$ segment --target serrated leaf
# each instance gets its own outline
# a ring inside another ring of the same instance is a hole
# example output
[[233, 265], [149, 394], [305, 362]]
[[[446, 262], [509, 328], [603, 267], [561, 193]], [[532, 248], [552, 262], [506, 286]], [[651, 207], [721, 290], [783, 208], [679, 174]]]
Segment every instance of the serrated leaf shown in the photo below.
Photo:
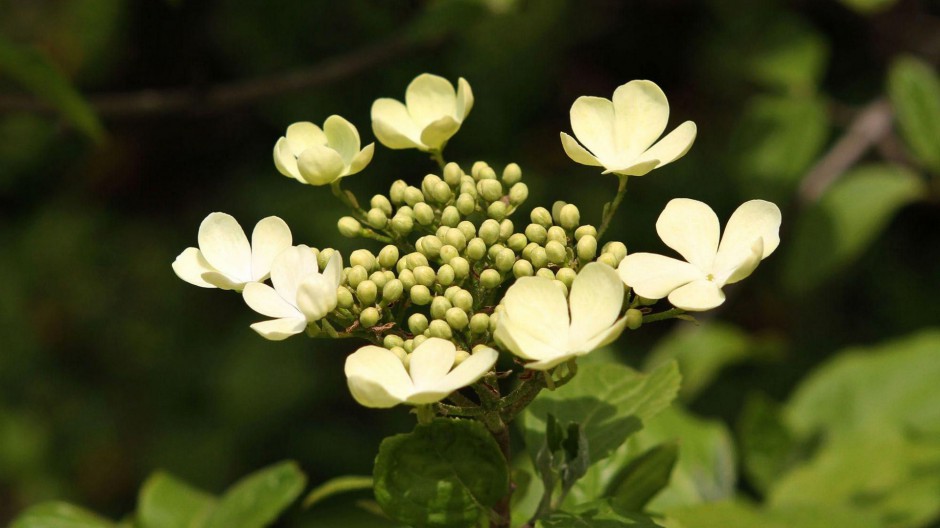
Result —
[[140, 528], [199, 528], [203, 526], [209, 515], [216, 508], [216, 498], [185, 483], [166, 473], [158, 472], [146, 480], [139, 493], [137, 517]]
[[374, 476], [375, 497], [385, 512], [394, 519], [413, 526], [468, 526], [487, 513], [509, 491], [509, 473], [508, 466], [497, 444], [485, 427], [477, 421], [438, 419], [431, 423], [419, 425], [410, 433], [388, 437], [382, 443], [375, 463]]
[[306, 483], [306, 478], [295, 462], [288, 461], [273, 465], [251, 474], [233, 485], [221, 498], [217, 506], [205, 524], [205, 528], [260, 528], [270, 525], [302, 492]]
[[888, 78], [888, 92], [895, 111], [900, 130], [912, 153], [926, 166], [935, 173], [940, 174], [940, 79], [935, 71], [928, 63], [913, 57], [901, 57], [892, 64]]
[[373, 478], [369, 476], [342, 476], [331, 479], [312, 490], [303, 501], [303, 508], [309, 508], [319, 502], [338, 494], [354, 491], [369, 489], [373, 488]]
[[670, 442], [653, 447], [635, 458], [615, 475], [608, 487], [606, 495], [614, 506], [621, 510], [628, 511], [642, 511], [647, 503], [658, 493], [669, 484], [671, 475], [679, 456], [678, 443]]
[[787, 245], [784, 284], [794, 292], [806, 292], [857, 258], [882, 232], [898, 210], [922, 197], [925, 192], [924, 183], [917, 175], [902, 167], [890, 165], [866, 165], [854, 169], [835, 182], [817, 202], [809, 207], [798, 219], [794, 235]]
[[62, 502], [49, 502], [36, 505], [28, 509], [13, 521], [9, 528], [115, 528], [114, 523], [84, 509]]

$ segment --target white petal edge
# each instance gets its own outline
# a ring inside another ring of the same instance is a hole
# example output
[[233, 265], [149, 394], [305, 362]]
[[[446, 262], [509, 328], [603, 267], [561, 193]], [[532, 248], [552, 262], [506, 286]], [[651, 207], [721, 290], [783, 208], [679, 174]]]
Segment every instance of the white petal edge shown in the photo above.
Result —
[[568, 343], [560, 343], [554, 345], [541, 340], [540, 336], [534, 336], [522, 328], [514, 325], [504, 312], [498, 318], [497, 327], [494, 333], [494, 337], [498, 343], [518, 357], [527, 360], [544, 360], [557, 357], [566, 353], [561, 347]]
[[692, 281], [705, 279], [706, 275], [696, 266], [670, 257], [649, 253], [634, 253], [628, 255], [623, 259], [618, 267], [619, 276], [625, 284], [633, 289], [636, 294], [649, 299], [660, 299], [666, 297], [674, 290]]
[[671, 199], [656, 222], [656, 231], [665, 244], [679, 253], [690, 263], [708, 274], [712, 268], [719, 243], [720, 227], [717, 216], [708, 205], [700, 201], [684, 198]]
[[760, 200], [751, 200], [739, 206], [729, 219], [726, 225], [718, 251], [715, 268], [720, 269], [727, 269], [748, 256], [755, 239], [761, 238], [763, 242], [761, 259], [765, 258], [774, 252], [780, 243], [779, 230], [782, 220], [780, 209], [771, 202]]
[[371, 143], [363, 148], [352, 160], [346, 172], [345, 176], [352, 175], [362, 171], [371, 161], [373, 157], [375, 144]]
[[698, 280], [685, 285], [675, 290], [669, 294], [668, 299], [671, 304], [676, 307], [688, 311], [705, 311], [716, 307], [722, 304], [725, 300], [725, 296], [721, 289], [715, 282], [707, 280]]
[[290, 150], [294, 157], [299, 157], [302, 152], [308, 148], [317, 145], [321, 146], [327, 144], [327, 138], [323, 131], [316, 125], [310, 122], [297, 122], [288, 126], [285, 137]]
[[405, 104], [411, 117], [418, 128], [423, 129], [429, 124], [445, 116], [456, 118], [457, 98], [454, 86], [444, 77], [426, 73], [418, 76], [407, 86], [405, 96]]
[[297, 291], [301, 283], [308, 275], [318, 273], [317, 259], [312, 250], [303, 244], [283, 250], [274, 260], [271, 269], [271, 281], [274, 288], [280, 296], [289, 302], [294, 302], [297, 297]]
[[408, 370], [416, 391], [434, 390], [438, 387], [439, 383], [450, 371], [454, 364], [456, 356], [456, 348], [452, 342], [438, 338], [429, 338], [418, 346], [409, 356], [409, 363]]
[[249, 307], [255, 311], [263, 315], [274, 318], [283, 318], [300, 319], [304, 316], [294, 305], [283, 298], [271, 287], [266, 284], [260, 283], [247, 283], [242, 293], [244, 300]]
[[316, 186], [329, 184], [339, 178], [346, 170], [346, 163], [338, 152], [331, 147], [315, 145], [303, 151], [298, 159], [298, 169], [306, 182]]
[[456, 107], [456, 113], [455, 117], [462, 123], [466, 118], [472, 109], [474, 102], [474, 98], [472, 90], [468, 81], [461, 77], [458, 80]]
[[359, 152], [361, 143], [359, 135], [355, 126], [344, 118], [338, 115], [331, 115], [326, 120], [323, 127], [324, 132], [328, 140], [328, 145], [338, 152], [347, 167], [351, 165], [352, 161]]
[[695, 123], [691, 121], [686, 121], [656, 143], [637, 158], [637, 163], [643, 163], [654, 160], [658, 162], [656, 168], [669, 164], [684, 156], [691, 148], [697, 136], [697, 127]]
[[615, 147], [620, 158], [625, 161], [636, 158], [653, 144], [663, 133], [668, 122], [669, 108], [666, 96], [657, 84], [648, 80], [634, 80], [618, 87], [614, 92], [612, 100], [615, 116], [614, 127]]
[[614, 140], [614, 109], [611, 101], [600, 97], [583, 96], [576, 99], [570, 110], [570, 119], [575, 138], [597, 158], [604, 166], [614, 166], [618, 164], [618, 158]]
[[286, 137], [281, 137], [277, 142], [274, 148], [273, 157], [276, 168], [282, 175], [293, 178], [302, 183], [307, 183], [300, 174], [297, 165], [296, 156], [291, 152]]
[[572, 350], [579, 350], [584, 343], [613, 325], [617, 319], [623, 307], [624, 289], [622, 280], [614, 269], [602, 263], [592, 262], [582, 268], [572, 283], [568, 299], [570, 307], [571, 321], [567, 349]]
[[309, 322], [320, 320], [334, 310], [338, 304], [337, 287], [328, 279], [318, 273], [308, 275], [301, 283], [296, 293], [296, 305]]
[[423, 146], [420, 142], [421, 129], [416, 125], [402, 102], [389, 98], [381, 98], [374, 101], [371, 110], [371, 116], [374, 134], [379, 141], [388, 148], [394, 149], [419, 148]]
[[255, 323], [249, 326], [260, 335], [266, 339], [273, 341], [280, 341], [304, 331], [307, 325], [306, 321], [302, 319], [287, 318], [277, 319]]
[[251, 276], [253, 281], [263, 281], [268, 277], [273, 261], [279, 253], [290, 247], [292, 243], [292, 235], [289, 227], [281, 218], [274, 216], [269, 216], [258, 222], [253, 230], [251, 243], [252, 261], [252, 269]]
[[572, 137], [564, 132], [561, 132], [560, 135], [563, 148], [565, 152], [574, 162], [589, 166], [602, 166], [599, 160], [583, 147]]
[[520, 328], [557, 348], [562, 348], [567, 344], [570, 322], [567, 299], [551, 279], [540, 277], [524, 277], [517, 280], [507, 291], [502, 301], [504, 312], [500, 317], [506, 315], [506, 323]]
[[355, 400], [366, 407], [379, 408], [389, 408], [405, 401], [414, 390], [413, 385], [400, 359], [392, 351], [379, 347], [370, 345], [361, 348], [346, 358], [344, 369], [350, 391]]
[[242, 228], [232, 216], [224, 213], [214, 212], [207, 216], [200, 225], [198, 235], [199, 247], [205, 260], [214, 268], [234, 282], [251, 282], [251, 250], [249, 242]]
[[215, 271], [202, 255], [198, 248], [193, 247], [189, 247], [180, 254], [176, 258], [172, 264], [172, 269], [179, 278], [193, 285], [204, 288], [215, 288], [216, 286], [202, 279], [202, 274]]
[[459, 130], [461, 123], [450, 116], [444, 116], [428, 124], [421, 132], [421, 142], [427, 147], [432, 150], [441, 150], [450, 138]]
[[486, 347], [482, 347], [473, 352], [470, 356], [465, 359], [439, 382], [440, 390], [444, 390], [450, 393], [473, 384], [493, 368], [498, 358], [498, 352], [492, 348]]

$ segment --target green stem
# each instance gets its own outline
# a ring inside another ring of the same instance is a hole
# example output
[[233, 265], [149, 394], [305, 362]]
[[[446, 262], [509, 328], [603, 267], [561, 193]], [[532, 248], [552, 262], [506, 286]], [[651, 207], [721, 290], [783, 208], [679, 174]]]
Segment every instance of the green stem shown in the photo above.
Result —
[[354, 214], [359, 220], [364, 221], [366, 218], [366, 211], [361, 208], [357, 200], [351, 191], [344, 191], [341, 186], [342, 179], [338, 179], [330, 185], [332, 193], [342, 203], [351, 209]]
[[600, 240], [610, 224], [626, 193], [626, 187], [628, 178], [627, 176], [619, 175], [619, 183], [617, 193], [614, 199], [609, 205], [598, 230], [597, 239]]
[[415, 407], [415, 413], [417, 414], [418, 424], [427, 424], [432, 422], [435, 415], [435, 412], [431, 405], [419, 405]]
[[436, 162], [442, 170], [445, 168], [446, 162], [443, 157], [442, 150], [430, 150], [429, 154], [432, 160]]
[[643, 324], [665, 320], [676, 318], [685, 314], [685, 311], [677, 308], [675, 308], [662, 312], [643, 316]]

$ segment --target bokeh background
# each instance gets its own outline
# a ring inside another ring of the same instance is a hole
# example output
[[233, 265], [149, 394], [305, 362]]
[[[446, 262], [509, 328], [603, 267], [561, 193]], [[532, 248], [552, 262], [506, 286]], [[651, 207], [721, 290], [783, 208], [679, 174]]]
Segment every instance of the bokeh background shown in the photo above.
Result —
[[[578, 95], [605, 96], [629, 79], [654, 79], [670, 97], [671, 128], [687, 118], [698, 122], [699, 138], [687, 157], [634, 182], [609, 235], [635, 250], [665, 252], [652, 226], [668, 199], [679, 196], [708, 201], [723, 220], [745, 199], [775, 200], [784, 212], [783, 244], [752, 278], [730, 290], [728, 303], [697, 327], [685, 322], [661, 323], [624, 336], [609, 353], [636, 367], [666, 356], [684, 357], [688, 368], [684, 401], [695, 414], [722, 422], [737, 442], [748, 401], [785, 402], [808, 373], [846, 348], [904, 341], [940, 323], [940, 215], [936, 151], [940, 153], [940, 123], [919, 132], [897, 124], [897, 101], [912, 101], [912, 119], [940, 106], [931, 90], [907, 87], [905, 71], [930, 72], [940, 55], [940, 2], [924, 0], [586, 0], [377, 1], [0, 0], [0, 523], [35, 502], [55, 498], [77, 502], [116, 519], [133, 509], [138, 486], [154, 470], [165, 469], [204, 489], [219, 492], [241, 475], [280, 459], [296, 459], [315, 483], [343, 473], [368, 474], [381, 437], [410, 429], [413, 419], [403, 410], [375, 412], [357, 407], [345, 389], [341, 362], [357, 344], [302, 339], [267, 343], [247, 327], [258, 318], [233, 293], [193, 288], [175, 277], [169, 263], [195, 241], [198, 224], [209, 211], [228, 211], [248, 229], [263, 216], [278, 215], [289, 223], [298, 242], [348, 250], [370, 242], [343, 240], [334, 227], [343, 210], [326, 189], [301, 186], [277, 173], [270, 158], [273, 144], [291, 122], [344, 115], [372, 142], [368, 111], [375, 97], [401, 97], [408, 82], [422, 71], [469, 79], [477, 104], [445, 155], [467, 167], [480, 158], [497, 167], [518, 161], [531, 191], [526, 209], [564, 199], [581, 207], [583, 221], [599, 222], [601, 204], [615, 193], [616, 180], [567, 159], [557, 133], [569, 130], [568, 109]], [[379, 148], [370, 167], [347, 183], [362, 198], [386, 191], [394, 179], [417, 182], [436, 167], [422, 153]], [[352, 526], [360, 516], [333, 502], [314, 514], [294, 508], [282, 526]], [[759, 500], [766, 484], [742, 463], [733, 482], [739, 493]], [[939, 402], [938, 389], [923, 389], [921, 401]]]

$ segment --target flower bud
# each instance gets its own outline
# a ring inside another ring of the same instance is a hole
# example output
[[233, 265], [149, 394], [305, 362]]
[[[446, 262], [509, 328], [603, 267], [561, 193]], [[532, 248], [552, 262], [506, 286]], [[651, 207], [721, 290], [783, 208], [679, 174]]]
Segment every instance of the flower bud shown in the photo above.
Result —
[[473, 261], [480, 261], [486, 254], [487, 248], [485, 243], [481, 238], [477, 237], [470, 240], [467, 245], [466, 252], [466, 256]]
[[502, 173], [502, 179], [505, 184], [510, 186], [520, 181], [522, 177], [522, 173], [521, 169], [519, 165], [515, 163], [511, 163], [506, 165]]
[[428, 304], [431, 300], [431, 294], [428, 287], [420, 284], [417, 284], [410, 289], [409, 295], [412, 303], [421, 306]]
[[449, 263], [455, 258], [459, 256], [459, 252], [454, 246], [448, 245], [443, 245], [440, 251], [440, 258], [442, 262]]
[[558, 242], [563, 245], [567, 245], [567, 236], [565, 231], [562, 227], [558, 226], [553, 226], [548, 229], [547, 234], [547, 241], [554, 241]]
[[428, 266], [429, 262], [426, 257], [422, 254], [418, 252], [412, 252], [405, 257], [406, 262], [408, 268], [413, 270], [420, 266]]
[[496, 269], [504, 273], [511, 270], [516, 260], [516, 256], [515, 252], [508, 248], [505, 248], [496, 255], [495, 264]]
[[457, 229], [462, 233], [467, 240], [469, 240], [476, 237], [476, 226], [471, 221], [464, 220], [457, 225]]
[[536, 207], [531, 211], [530, 216], [532, 223], [540, 225], [546, 229], [552, 226], [552, 219], [551, 214], [548, 210], [543, 207]]
[[405, 342], [403, 341], [401, 346], [386, 347], [400, 359], [407, 370], [408, 357], [406, 349], [404, 348]]
[[361, 312], [359, 318], [360, 323], [362, 327], [366, 328], [370, 328], [378, 323], [381, 317], [381, 315], [377, 308], [373, 307], [368, 307]]
[[483, 168], [488, 167], [487, 163], [483, 161], [475, 161], [471, 167], [471, 174], [474, 179], [477, 180], [480, 178], [480, 172]]
[[399, 213], [398, 212], [392, 219], [390, 225], [391, 229], [397, 234], [402, 236], [406, 236], [411, 233], [414, 225], [414, 220], [410, 217]]
[[602, 249], [602, 253], [608, 253], [612, 254], [616, 260], [618, 265], [625, 258], [627, 254], [627, 249], [625, 245], [621, 242], [617, 241], [612, 241], [605, 244]]
[[451, 328], [447, 322], [443, 320], [432, 320], [429, 325], [430, 337], [433, 337], [450, 340], [452, 336], [452, 332]]
[[506, 241], [514, 232], [514, 226], [511, 220], [507, 218], [502, 220], [499, 225], [499, 241]]
[[442, 241], [437, 236], [431, 235], [421, 237], [416, 245], [420, 252], [430, 259], [436, 258], [440, 255], [440, 251], [443, 246]]
[[497, 255], [506, 247], [499, 243], [496, 243], [489, 247], [487, 254], [490, 260], [496, 260]]
[[444, 296], [437, 296], [433, 298], [430, 307], [430, 313], [433, 319], [443, 319], [447, 311], [452, 308], [451, 302]]
[[613, 254], [609, 253], [603, 253], [597, 258], [597, 262], [605, 264], [611, 267], [616, 269], [618, 265], [618, 262]]
[[525, 236], [530, 241], [540, 245], [545, 243], [547, 238], [547, 231], [541, 224], [531, 223], [525, 229]]
[[399, 272], [398, 279], [403, 285], [404, 290], [409, 290], [417, 284], [416, 280], [411, 270], [404, 269]]
[[466, 351], [462, 350], [458, 350], [455, 354], [454, 361], [454, 366], [457, 366], [470, 357], [470, 353]]
[[509, 248], [517, 253], [523, 250], [530, 241], [521, 233], [514, 233], [506, 240], [506, 244]]
[[399, 205], [404, 202], [404, 197], [405, 189], [409, 186], [402, 180], [396, 180], [391, 186], [389, 196], [394, 204]]
[[476, 203], [476, 199], [468, 193], [461, 193], [457, 199], [455, 205], [459, 213], [464, 216], [467, 216], [471, 214], [475, 211]]
[[380, 271], [376, 271], [369, 276], [369, 280], [376, 284], [377, 288], [382, 289], [389, 280], [384, 272]]
[[526, 184], [521, 182], [518, 182], [511, 187], [509, 193], [509, 200], [511, 204], [517, 206], [523, 203], [528, 197], [528, 188]]
[[533, 242], [529, 242], [523, 249], [521, 254], [524, 259], [530, 260], [532, 251], [536, 248], [541, 246]]
[[434, 200], [431, 191], [436, 183], [442, 182], [441, 178], [434, 174], [427, 174], [422, 181], [421, 185], [421, 189], [426, 201]]
[[552, 204], [551, 212], [554, 223], [559, 225], [561, 224], [560, 217], [561, 210], [567, 203], [563, 201], [557, 201]]
[[424, 196], [421, 190], [416, 187], [412, 186], [408, 186], [404, 192], [404, 200], [409, 206], [414, 207], [418, 203], [423, 202]]
[[452, 197], [453, 193], [449, 185], [443, 181], [437, 181], [430, 189], [430, 194], [434, 201], [442, 204], [447, 202]]
[[394, 215], [398, 215], [405, 216], [414, 220], [414, 213], [413, 208], [407, 205], [401, 205], [398, 209]]
[[480, 282], [483, 287], [488, 289], [492, 289], [498, 287], [502, 280], [500, 274], [497, 270], [493, 269], [486, 269], [481, 272], [480, 277]]
[[533, 275], [534, 272], [532, 264], [529, 261], [520, 259], [515, 262], [512, 268], [513, 273], [514, 277], [519, 278]]
[[500, 199], [503, 195], [503, 190], [502, 185], [497, 179], [482, 179], [477, 184], [478, 193], [483, 197], [483, 199], [489, 202], [494, 202]]
[[462, 280], [468, 276], [470, 271], [469, 262], [464, 258], [459, 256], [450, 260], [449, 263], [454, 270], [456, 280]]
[[597, 231], [595, 227], [591, 225], [582, 225], [576, 229], [574, 234], [575, 240], [579, 241], [585, 236], [590, 236], [596, 239], [597, 235]]
[[317, 260], [319, 269], [321, 270], [325, 269], [329, 262], [335, 252], [335, 250], [331, 248], [325, 248], [317, 253]]
[[496, 180], [497, 178], [496, 174], [494, 169], [488, 165], [484, 167], [479, 171], [479, 180]]
[[568, 293], [568, 287], [562, 282], [558, 280], [553, 280], [552, 282], [562, 293], [564, 295], [567, 297]]
[[577, 207], [572, 204], [567, 204], [560, 209], [559, 216], [560, 221], [559, 225], [565, 229], [571, 231], [576, 229], [580, 223], [580, 213]]
[[424, 226], [429, 225], [434, 221], [434, 209], [429, 205], [424, 202], [419, 202], [414, 205], [415, 213], [415, 221]]
[[415, 335], [422, 334], [427, 329], [429, 325], [427, 317], [423, 314], [419, 313], [414, 313], [409, 317], [407, 322], [410, 332]]
[[470, 320], [469, 325], [471, 333], [477, 335], [482, 335], [488, 331], [490, 317], [484, 313], [476, 313]]
[[382, 289], [382, 297], [384, 301], [389, 303], [398, 301], [402, 296], [404, 289], [404, 285], [402, 281], [398, 279], [394, 279], [387, 281]]
[[499, 324], [499, 312], [493, 312], [493, 313], [490, 317], [490, 327], [489, 329], [491, 334], [496, 331], [496, 325]]
[[376, 269], [377, 261], [375, 257], [370, 251], [363, 249], [359, 249], [354, 251], [350, 254], [349, 261], [350, 265], [354, 267], [358, 265], [363, 267], [366, 271], [370, 272], [375, 269]]
[[373, 209], [377, 209], [384, 213], [386, 216], [390, 216], [393, 211], [392, 205], [388, 198], [380, 194], [376, 194], [371, 198], [370, 203], [370, 207]]
[[555, 274], [555, 278], [560, 281], [564, 283], [569, 289], [577, 274], [572, 268], [564, 267], [557, 270]]
[[453, 303], [454, 297], [456, 294], [462, 290], [462, 288], [458, 286], [451, 286], [446, 289], [444, 294], [445, 298]]
[[541, 268], [536, 271], [536, 276], [554, 280], [554, 274], [550, 269], [546, 268]]
[[413, 272], [416, 280], [417, 284], [425, 286], [429, 288], [433, 285], [436, 279], [436, 274], [432, 268], [426, 265], [422, 265], [414, 268]]
[[442, 211], [441, 220], [441, 224], [445, 226], [451, 227], [455, 227], [460, 221], [461, 217], [459, 212], [456, 207], [452, 206], [448, 206]]
[[577, 242], [576, 249], [578, 258], [582, 265], [593, 260], [596, 255], [597, 247], [597, 241], [595, 237], [591, 235], [585, 235]]
[[378, 208], [373, 208], [368, 211], [367, 216], [367, 221], [370, 226], [377, 229], [384, 229], [388, 222], [388, 217], [385, 212]]
[[450, 162], [445, 165], [443, 172], [443, 179], [449, 186], [455, 186], [459, 184], [461, 176], [463, 176], [463, 172], [460, 168], [459, 165], [453, 162]]
[[447, 244], [455, 247], [458, 251], [462, 251], [466, 246], [467, 242], [467, 238], [461, 230], [457, 229], [451, 229], [444, 235], [444, 240]]
[[362, 232], [362, 227], [359, 221], [354, 218], [349, 216], [341, 217], [337, 224], [338, 229], [341, 235], [345, 237], [352, 238], [358, 237]]
[[370, 280], [361, 281], [356, 288], [356, 292], [361, 304], [366, 305], [372, 304], [376, 301], [378, 293], [378, 289], [376, 284]]
[[347, 276], [347, 282], [351, 287], [355, 288], [363, 281], [367, 280], [368, 276], [368, 271], [364, 267], [360, 265], [356, 265], [349, 269]]
[[388, 334], [383, 339], [383, 346], [388, 349], [392, 350], [390, 349], [397, 347], [402, 347], [404, 344], [404, 340], [400, 336], [393, 334]]
[[438, 269], [437, 274], [437, 282], [443, 286], [449, 286], [454, 283], [455, 277], [455, 273], [453, 267], [448, 264], [444, 264]]
[[462, 177], [459, 189], [459, 193], [464, 194], [468, 194], [475, 199], [479, 196], [476, 187], [476, 182], [472, 177], [468, 176]]
[[473, 307], [473, 297], [471, 293], [464, 289], [460, 289], [453, 294], [452, 304], [456, 307], [464, 311], [469, 312]]
[[540, 269], [546, 267], [548, 263], [548, 257], [545, 249], [541, 247], [536, 247], [531, 251], [529, 259], [535, 269]]
[[[413, 348], [417, 348], [427, 340], [429, 336], [427, 335], [416, 335], [413, 339]], [[429, 333], [425, 330], [425, 334]]]
[[500, 237], [500, 223], [492, 219], [487, 219], [480, 225], [478, 233], [480, 238], [489, 246], [497, 242]]
[[449, 326], [455, 330], [459, 331], [465, 329], [469, 323], [469, 319], [467, 313], [459, 308], [454, 307], [446, 311], [445, 318]]
[[342, 286], [337, 289], [337, 307], [347, 309], [352, 307], [354, 303], [354, 299], [349, 289]]
[[487, 209], [487, 216], [495, 220], [501, 220], [505, 217], [508, 210], [507, 206], [504, 202], [500, 201], [496, 201], [491, 203]]
[[628, 309], [625, 315], [626, 321], [626, 325], [630, 330], [634, 330], [638, 329], [642, 325], [643, 315], [641, 311], [632, 307], [631, 309]]

